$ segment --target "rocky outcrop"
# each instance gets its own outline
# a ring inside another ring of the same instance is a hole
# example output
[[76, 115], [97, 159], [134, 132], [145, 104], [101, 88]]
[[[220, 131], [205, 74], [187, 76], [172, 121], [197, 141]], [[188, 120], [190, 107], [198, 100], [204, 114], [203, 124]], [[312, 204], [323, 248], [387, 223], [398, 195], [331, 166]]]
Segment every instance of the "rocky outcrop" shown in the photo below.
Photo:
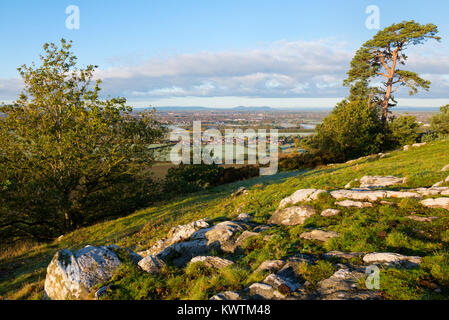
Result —
[[143, 270], [147, 272], [152, 274], [156, 274], [160, 272], [162, 268], [166, 266], [165, 262], [158, 258], [157, 256], [149, 255], [141, 260], [138, 264], [139, 267]]
[[330, 278], [323, 280], [318, 283], [319, 288], [318, 291], [322, 300], [369, 300], [380, 299], [379, 294], [375, 291], [361, 289], [359, 284], [360, 280], [364, 278], [365, 274], [362, 272], [341, 268], [333, 274]]
[[341, 210], [335, 209], [328, 209], [324, 210], [321, 214], [321, 216], [325, 217], [329, 217], [339, 215], [341, 212]]
[[353, 207], [363, 209], [361, 208], [366, 208], [373, 207], [373, 204], [368, 202], [362, 202], [350, 200], [343, 200], [345, 201], [336, 202], [336, 205], [349, 208]]
[[218, 246], [222, 251], [227, 252], [233, 252], [235, 249], [235, 241], [234, 236], [239, 232], [241, 232], [248, 228], [247, 224], [240, 222], [227, 221], [219, 223], [205, 233], [205, 237], [209, 246]]
[[417, 256], [405, 256], [400, 254], [394, 253], [383, 252], [381, 253], [372, 253], [366, 254], [363, 258], [363, 262], [371, 264], [381, 263], [390, 264], [396, 264], [403, 263], [408, 264], [413, 266], [421, 263], [422, 258]]
[[[115, 252], [121, 249], [115, 245], [101, 247], [89, 246], [75, 252], [66, 249], [57, 252], [48, 267], [44, 287], [45, 293], [51, 300], [80, 300], [92, 298], [91, 293], [92, 288], [98, 284], [109, 280], [122, 263]], [[130, 251], [133, 259], [137, 260], [138, 255]]]
[[300, 238], [308, 240], [316, 240], [325, 242], [326, 241], [333, 238], [339, 237], [339, 235], [337, 232], [329, 231], [318, 230], [314, 230], [309, 232], [303, 233], [300, 236]]
[[289, 205], [294, 205], [301, 202], [306, 202], [310, 201], [317, 200], [319, 195], [327, 193], [328, 192], [324, 190], [312, 189], [302, 189], [297, 191], [289, 197], [282, 199], [278, 207], [278, 210], [284, 208]]
[[419, 193], [404, 191], [384, 191], [380, 190], [376, 191], [354, 190], [339, 190], [331, 192], [331, 196], [338, 200], [343, 199], [361, 200], [372, 201], [376, 201], [380, 199], [387, 198], [414, 198], [419, 199], [423, 197]]
[[434, 199], [426, 199], [422, 201], [421, 202], [422, 205], [429, 208], [442, 208], [448, 210], [449, 210], [449, 198], [438, 198]]
[[277, 271], [282, 268], [285, 264], [286, 262], [282, 260], [266, 260], [268, 261], [264, 261], [255, 271], [256, 272], [260, 272], [271, 271], [269, 272]]
[[323, 258], [328, 259], [334, 258], [345, 259], [349, 260], [352, 259], [357, 258], [363, 255], [363, 253], [357, 252], [347, 252], [335, 251], [331, 251], [324, 254], [323, 253]]
[[226, 291], [221, 293], [220, 293], [210, 298], [210, 300], [216, 300], [223, 301], [230, 300], [228, 301], [237, 300], [244, 300], [244, 299], [239, 293], [232, 291]]
[[316, 210], [310, 206], [306, 205], [301, 205], [303, 206], [298, 206], [290, 207], [276, 211], [268, 221], [268, 223], [288, 226], [292, 226], [296, 225], [303, 224], [306, 219], [318, 213]]
[[441, 172], [444, 172], [449, 171], [449, 164], [447, 165], [441, 169]]
[[408, 219], [413, 220], [419, 222], [432, 222], [434, 220], [438, 219], [438, 217], [425, 217], [413, 215], [411, 216], [407, 216]]
[[206, 266], [212, 268], [220, 269], [228, 267], [234, 264], [234, 262], [229, 260], [214, 256], [198, 256], [191, 259], [190, 263], [196, 263], [200, 262], [204, 264]]
[[377, 188], [390, 186], [403, 184], [408, 180], [405, 178], [400, 178], [392, 176], [365, 176], [360, 179], [360, 187], [363, 188]]

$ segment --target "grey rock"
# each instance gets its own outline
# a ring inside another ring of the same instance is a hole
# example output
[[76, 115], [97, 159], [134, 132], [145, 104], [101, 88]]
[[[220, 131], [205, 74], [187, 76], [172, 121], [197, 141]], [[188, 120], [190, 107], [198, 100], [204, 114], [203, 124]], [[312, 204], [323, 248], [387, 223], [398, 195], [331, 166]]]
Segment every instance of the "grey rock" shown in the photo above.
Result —
[[282, 225], [291, 226], [303, 224], [306, 219], [318, 213], [312, 206], [303, 205], [301, 206], [296, 206], [283, 209], [276, 211], [268, 221], [269, 223], [274, 224], [278, 224]]
[[325, 217], [329, 217], [339, 215], [341, 212], [341, 210], [335, 209], [328, 209], [324, 210], [321, 214], [321, 216]]
[[157, 256], [149, 255], [140, 261], [138, 264], [141, 269], [152, 274], [156, 274], [160, 272], [162, 268], [166, 266], [165, 262], [158, 258]]
[[438, 198], [434, 199], [426, 199], [422, 201], [420, 203], [426, 207], [433, 208], [442, 208], [448, 210], [449, 210], [449, 198]]
[[80, 300], [89, 299], [89, 295], [93, 287], [99, 283], [105, 282], [109, 280], [122, 263], [114, 251], [115, 247], [107, 246], [99, 247], [88, 246], [75, 252], [65, 249], [57, 252], [47, 268], [47, 273], [44, 287], [45, 293], [51, 300]]
[[362, 202], [350, 200], [343, 200], [345, 201], [336, 202], [336, 205], [344, 207], [349, 207], [364, 208], [373, 207], [373, 204], [368, 202]]
[[210, 300], [229, 301], [241, 300], [245, 300], [240, 294], [234, 291], [226, 291], [221, 293], [220, 293], [210, 298]]
[[297, 191], [289, 197], [282, 199], [278, 207], [278, 210], [284, 208], [289, 205], [294, 205], [300, 202], [305, 202], [310, 201], [317, 200], [319, 195], [327, 193], [328, 192], [324, 190], [310, 189], [302, 189]]
[[360, 179], [360, 187], [365, 188], [372, 188], [385, 187], [389, 186], [402, 184], [406, 182], [408, 180], [405, 178], [400, 178], [392, 176], [365, 176]]
[[309, 232], [303, 233], [300, 236], [301, 238], [309, 240], [316, 240], [325, 242], [326, 241], [333, 238], [339, 237], [339, 235], [337, 232], [329, 231], [318, 230], [314, 230]]
[[191, 259], [190, 263], [196, 263], [200, 262], [204, 263], [205, 266], [212, 268], [220, 269], [228, 267], [234, 264], [234, 262], [229, 260], [214, 256], [198, 256]]
[[276, 271], [280, 269], [284, 266], [286, 262], [282, 260], [269, 260], [265, 261], [261, 264], [259, 266], [255, 271], [256, 272], [262, 272], [269, 271], [271, 272]]

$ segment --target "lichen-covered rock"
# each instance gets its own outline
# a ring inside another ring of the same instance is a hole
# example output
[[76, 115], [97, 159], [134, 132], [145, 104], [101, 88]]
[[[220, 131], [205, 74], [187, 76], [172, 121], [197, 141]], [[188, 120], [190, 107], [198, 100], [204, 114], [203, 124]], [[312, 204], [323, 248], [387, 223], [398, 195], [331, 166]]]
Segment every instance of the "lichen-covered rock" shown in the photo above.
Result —
[[385, 187], [389, 186], [402, 184], [406, 182], [408, 180], [405, 178], [400, 178], [392, 176], [365, 176], [360, 179], [360, 187], [363, 188], [372, 188]]
[[272, 271], [270, 272], [276, 271], [280, 269], [284, 266], [286, 262], [282, 260], [269, 260], [265, 261], [254, 271], [257, 272]]
[[445, 192], [445, 191], [449, 191], [449, 187], [433, 187], [429, 188], [419, 188], [410, 190], [410, 191], [418, 193], [423, 196], [432, 196], [439, 195]]
[[343, 200], [345, 201], [336, 202], [336, 205], [344, 207], [349, 207], [364, 208], [373, 207], [373, 204], [368, 202], [362, 202], [350, 200]]
[[302, 189], [297, 191], [289, 197], [282, 199], [277, 210], [282, 209], [289, 205], [294, 205], [300, 202], [317, 200], [319, 195], [327, 193], [328, 192], [324, 190], [310, 189]]
[[367, 254], [363, 257], [363, 261], [366, 263], [386, 263], [386, 264], [407, 262], [410, 264], [414, 265], [418, 265], [421, 263], [422, 259], [421, 257], [415, 256], [405, 256], [400, 254], [394, 253], [383, 252], [381, 253], [371, 253]]
[[184, 242], [175, 243], [165, 249], [156, 256], [165, 261], [171, 260], [173, 264], [179, 267], [185, 266], [193, 257], [199, 256], [203, 256], [208, 254], [215, 249], [219, 249], [219, 245], [216, 243], [208, 243], [208, 239], [201, 239], [197, 240], [193, 240]]
[[235, 241], [234, 237], [236, 233], [241, 232], [248, 228], [248, 226], [242, 222], [226, 221], [217, 224], [204, 234], [207, 240], [207, 244], [210, 245], [214, 244], [218, 246], [222, 251], [227, 252], [233, 252], [235, 249]]
[[226, 292], [219, 293], [216, 295], [210, 298], [210, 300], [215, 300], [224, 301], [229, 300], [227, 301], [240, 300], [244, 300], [244, 298], [238, 293], [234, 291], [224, 291]]
[[272, 273], [265, 278], [263, 282], [270, 285], [284, 295], [287, 295], [296, 290], [300, 288], [301, 284], [295, 280], [297, 279], [284, 277], [281, 275]]
[[249, 295], [251, 299], [262, 300], [281, 300], [285, 298], [285, 295], [282, 294], [276, 290], [273, 286], [263, 283], [255, 283], [253, 284], [247, 288], [248, 294]]
[[170, 238], [170, 244], [171, 244], [187, 240], [188, 239], [196, 232], [201, 229], [208, 228], [209, 224], [203, 219], [188, 224], [177, 226], [171, 229], [168, 234], [168, 238]]
[[359, 281], [364, 278], [365, 274], [361, 272], [348, 270], [342, 268], [335, 272], [330, 278], [323, 280], [318, 283], [319, 288], [318, 291], [322, 300], [368, 300], [379, 299], [380, 297], [376, 291], [366, 290], [361, 289], [359, 285]]
[[332, 258], [341, 258], [349, 260], [355, 258], [359, 257], [364, 254], [363, 253], [357, 252], [349, 252], [335, 251], [331, 251], [324, 254], [323, 253], [323, 258], [327, 259]]
[[259, 236], [259, 233], [255, 232], [245, 231], [236, 239], [235, 243], [235, 247], [241, 247], [243, 244], [245, 240], [250, 238]]
[[321, 214], [321, 216], [325, 217], [329, 217], [339, 215], [341, 212], [341, 210], [335, 209], [328, 209], [324, 210]]
[[196, 263], [200, 262], [204, 263], [205, 266], [212, 268], [220, 269], [228, 267], [234, 264], [234, 262], [229, 260], [214, 256], [198, 256], [191, 259], [190, 263]]
[[157, 256], [149, 255], [140, 261], [138, 264], [141, 269], [152, 274], [156, 274], [160, 272], [162, 268], [166, 266], [165, 262], [158, 258]]
[[303, 224], [306, 219], [318, 213], [316, 210], [310, 206], [306, 205], [296, 206], [283, 209], [276, 211], [268, 221], [269, 223], [274, 224], [290, 226], [296, 225]]
[[438, 198], [434, 199], [426, 199], [422, 201], [421, 202], [422, 205], [426, 207], [433, 208], [441, 208], [449, 210], [449, 198]]
[[92, 288], [99, 283], [107, 281], [112, 277], [114, 273], [121, 264], [121, 262], [115, 252], [117, 246], [105, 246], [101, 247], [88, 246], [75, 252], [66, 249], [57, 252], [48, 267], [45, 282], [44, 292], [51, 300], [78, 300], [89, 299]]
[[408, 219], [413, 220], [419, 222], [432, 222], [434, 220], [438, 219], [438, 217], [425, 217], [413, 215], [411, 216], [407, 216]]
[[302, 233], [300, 236], [301, 238], [309, 240], [316, 240], [325, 242], [326, 241], [333, 238], [339, 237], [339, 235], [337, 232], [329, 231], [317, 230], [313, 230], [313, 231]]
[[254, 217], [246, 213], [242, 213], [238, 215], [236, 219], [237, 221], [241, 221], [248, 222], [252, 220], [253, 218]]

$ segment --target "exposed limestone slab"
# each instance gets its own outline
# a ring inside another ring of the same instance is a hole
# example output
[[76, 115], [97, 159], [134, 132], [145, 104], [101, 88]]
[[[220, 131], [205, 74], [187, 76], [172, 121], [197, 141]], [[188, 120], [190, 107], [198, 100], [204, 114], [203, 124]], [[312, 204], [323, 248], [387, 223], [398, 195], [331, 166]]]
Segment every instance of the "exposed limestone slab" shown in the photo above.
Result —
[[304, 239], [311, 240], [316, 240], [325, 242], [326, 241], [333, 238], [339, 237], [339, 234], [336, 232], [330, 231], [316, 230], [312, 230], [314, 231], [303, 233], [299, 236]]
[[411, 189], [410, 191], [419, 193], [420, 195], [425, 196], [432, 196], [439, 195], [446, 191], [449, 191], [449, 187], [433, 187], [429, 188], [421, 188]]
[[156, 256], [165, 261], [172, 259], [173, 264], [180, 267], [186, 264], [194, 257], [207, 255], [211, 250], [215, 249], [219, 249], [219, 243], [208, 243], [207, 239], [202, 239], [198, 240], [193, 240], [185, 242], [181, 242], [173, 244], [165, 249]]
[[238, 215], [236, 219], [238, 221], [243, 221], [248, 222], [252, 220], [253, 218], [254, 217], [246, 213], [242, 213]]
[[441, 172], [444, 172], [449, 171], [449, 164], [447, 165], [441, 169]]
[[359, 281], [364, 278], [365, 274], [364, 273], [341, 268], [333, 274], [330, 278], [323, 280], [318, 283], [318, 291], [322, 300], [367, 300], [378, 299], [381, 297], [374, 291], [361, 289], [359, 285]]
[[228, 301], [239, 300], [244, 300], [240, 294], [234, 291], [224, 291], [226, 292], [219, 293], [210, 298], [210, 300]]
[[373, 204], [368, 202], [362, 202], [350, 200], [343, 200], [345, 201], [336, 202], [336, 205], [344, 207], [349, 207], [364, 208], [373, 207]]
[[411, 215], [413, 216], [407, 216], [408, 219], [413, 220], [419, 222], [432, 222], [434, 220], [438, 219], [438, 217], [426, 217]]
[[241, 232], [248, 228], [248, 225], [241, 222], [227, 221], [216, 224], [212, 229], [211, 229], [205, 233], [205, 236], [209, 245], [214, 244], [214, 243], [219, 245], [220, 249], [226, 252], [233, 252], [235, 248], [235, 243], [233, 240], [234, 235], [239, 232]]
[[407, 262], [418, 265], [421, 263], [422, 259], [421, 257], [415, 256], [405, 256], [400, 254], [394, 253], [383, 252], [381, 253], [371, 253], [367, 254], [363, 257], [363, 261], [366, 263], [396, 263]]
[[292, 226], [296, 225], [303, 224], [306, 219], [318, 213], [316, 210], [310, 206], [306, 205], [298, 206], [291, 207], [276, 211], [268, 221], [268, 223], [281, 225]]
[[166, 266], [165, 262], [158, 258], [158, 257], [151, 255], [149, 255], [141, 260], [138, 264], [141, 269], [152, 274], [156, 274], [160, 272], [162, 268]]
[[363, 188], [372, 188], [385, 187], [389, 186], [402, 184], [406, 182], [408, 180], [405, 178], [400, 178], [393, 176], [365, 176], [360, 179], [360, 187]]
[[323, 257], [326, 259], [333, 258], [341, 258], [349, 260], [355, 258], [359, 257], [364, 254], [360, 252], [349, 252], [335, 251], [331, 251], [324, 254], [323, 253]]
[[278, 209], [282, 209], [289, 205], [294, 205], [300, 202], [305, 202], [310, 201], [317, 200], [319, 195], [323, 194], [328, 192], [324, 190], [312, 189], [300, 189], [302, 190], [297, 190], [295, 193], [288, 197], [283, 199], [280, 203]]
[[234, 262], [230, 260], [214, 256], [198, 256], [191, 259], [190, 263], [195, 263], [200, 262], [204, 263], [207, 267], [219, 269], [225, 268], [230, 266], [234, 264]]
[[87, 246], [84, 248], [75, 252], [65, 249], [57, 252], [47, 268], [47, 273], [44, 287], [45, 293], [51, 300], [81, 300], [88, 299], [91, 289], [99, 283], [108, 281], [117, 269], [122, 264], [118, 257], [114, 251], [119, 247], [115, 246], [105, 246], [101, 247]]
[[333, 197], [338, 200], [343, 199], [362, 200], [373, 201], [386, 197], [386, 192], [384, 191], [369, 191], [349, 190], [336, 190], [338, 191], [333, 191], [329, 194]]
[[171, 243], [173, 244], [174, 243], [183, 241], [188, 239], [196, 232], [201, 229], [207, 228], [209, 227], [209, 223], [208, 223], [203, 219], [184, 225], [177, 226], [171, 229], [168, 234], [168, 238], [171, 238]]
[[300, 283], [295, 279], [292, 277], [287, 278], [282, 276], [282, 275], [272, 273], [265, 278], [263, 282], [268, 284], [270, 285], [281, 293], [285, 295], [289, 294], [294, 291], [295, 291], [301, 287]]
[[286, 262], [282, 260], [269, 260], [265, 261], [254, 271], [257, 272], [272, 271], [270, 272], [276, 271], [280, 269], [284, 266]]
[[324, 210], [321, 214], [321, 216], [325, 217], [329, 217], [339, 215], [341, 212], [341, 210], [335, 209], [328, 209]]
[[283, 295], [279, 292], [272, 286], [268, 284], [262, 283], [255, 283], [253, 284], [247, 288], [247, 290], [252, 299], [274, 300], [280, 300], [286, 297]]
[[432, 208], [442, 208], [448, 210], [449, 210], [449, 198], [437, 198], [435, 199], [426, 199], [422, 201], [421, 200], [421, 204], [427, 207]]

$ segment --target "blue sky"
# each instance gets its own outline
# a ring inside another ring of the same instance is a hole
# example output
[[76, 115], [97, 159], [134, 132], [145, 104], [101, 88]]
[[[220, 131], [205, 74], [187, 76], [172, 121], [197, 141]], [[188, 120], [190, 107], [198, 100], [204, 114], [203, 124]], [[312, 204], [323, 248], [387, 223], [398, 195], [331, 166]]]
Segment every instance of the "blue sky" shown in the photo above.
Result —
[[[429, 44], [410, 51], [410, 69], [418, 71], [433, 82], [432, 92], [420, 94], [409, 101], [405, 91], [396, 93], [402, 98], [403, 104], [435, 107], [449, 99], [449, 21], [447, 17], [449, 6], [448, 0], [422, 1], [350, 0], [292, 1], [244, 0], [210, 1], [102, 0], [1, 0], [0, 5], [0, 38], [2, 42], [0, 53], [0, 101], [14, 99], [20, 89], [16, 68], [22, 64], [37, 61], [43, 42], [56, 42], [63, 37], [74, 41], [73, 49], [81, 65], [94, 64], [99, 66], [98, 76], [104, 80], [104, 91], [106, 95], [127, 97], [135, 106], [158, 105], [205, 105], [209, 106], [266, 105], [287, 107], [302, 106], [330, 106], [348, 92], [341, 84], [354, 51], [377, 31], [365, 28], [366, 6], [377, 5], [380, 10], [380, 28], [399, 21], [413, 19], [422, 23], [436, 23], [444, 40], [439, 44]], [[77, 5], [80, 10], [80, 30], [68, 30], [65, 25], [66, 9], [70, 5]]]

